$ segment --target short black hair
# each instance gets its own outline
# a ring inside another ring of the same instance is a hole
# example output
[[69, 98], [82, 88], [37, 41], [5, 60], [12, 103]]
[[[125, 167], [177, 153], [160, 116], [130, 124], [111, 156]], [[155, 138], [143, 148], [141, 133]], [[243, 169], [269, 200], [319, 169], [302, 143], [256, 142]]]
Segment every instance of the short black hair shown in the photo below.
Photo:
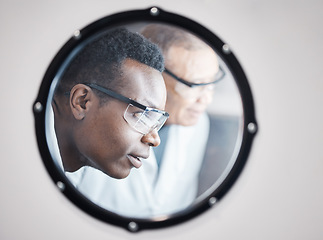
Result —
[[118, 81], [122, 74], [121, 70], [122, 64], [126, 59], [132, 59], [149, 66], [161, 72], [164, 70], [164, 59], [161, 51], [157, 45], [148, 40], [140, 34], [131, 32], [122, 26], [108, 31], [85, 46], [72, 60], [65, 71], [57, 86], [56, 94], [62, 94], [70, 91], [73, 86], [79, 83], [95, 83], [107, 87], [118, 84]]

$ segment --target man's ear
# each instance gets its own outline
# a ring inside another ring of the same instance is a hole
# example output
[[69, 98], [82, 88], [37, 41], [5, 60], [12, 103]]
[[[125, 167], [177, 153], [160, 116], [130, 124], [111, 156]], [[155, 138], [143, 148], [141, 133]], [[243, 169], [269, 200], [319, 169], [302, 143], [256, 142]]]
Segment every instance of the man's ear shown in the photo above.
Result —
[[93, 96], [94, 98], [93, 92], [91, 88], [83, 84], [77, 84], [71, 89], [70, 94], [70, 107], [75, 119], [80, 120], [84, 119], [91, 106], [93, 103]]

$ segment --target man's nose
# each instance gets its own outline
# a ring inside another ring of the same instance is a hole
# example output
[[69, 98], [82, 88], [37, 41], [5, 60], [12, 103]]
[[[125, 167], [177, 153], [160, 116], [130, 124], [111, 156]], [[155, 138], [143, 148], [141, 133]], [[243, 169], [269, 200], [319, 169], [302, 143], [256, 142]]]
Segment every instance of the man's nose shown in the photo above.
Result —
[[140, 140], [144, 143], [150, 145], [148, 146], [156, 147], [160, 145], [160, 141], [161, 141], [158, 133], [156, 129], [153, 130], [147, 134], [143, 135], [142, 139]]
[[213, 92], [211, 91], [204, 91], [203, 94], [202, 94], [197, 98], [197, 102], [199, 102], [203, 104], [208, 104], [212, 102], [213, 96]]

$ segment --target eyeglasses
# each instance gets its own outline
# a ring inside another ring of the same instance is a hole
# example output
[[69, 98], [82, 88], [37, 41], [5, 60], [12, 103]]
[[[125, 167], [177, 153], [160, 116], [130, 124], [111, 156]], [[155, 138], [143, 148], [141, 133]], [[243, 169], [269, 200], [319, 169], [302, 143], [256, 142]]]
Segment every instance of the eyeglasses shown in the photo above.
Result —
[[200, 86], [204, 86], [214, 84], [218, 82], [224, 78], [225, 74], [225, 73], [221, 66], [219, 66], [219, 70], [216, 75], [214, 81], [206, 83], [193, 83], [185, 80], [181, 78], [180, 78], [173, 73], [167, 69], [165, 68], [164, 72], [165, 72], [169, 75], [173, 77], [173, 78], [191, 88], [192, 88]]
[[133, 100], [111, 90], [98, 85], [93, 83], [83, 83], [90, 87], [108, 95], [123, 102], [128, 103], [128, 105], [125, 111], [123, 116], [126, 122], [132, 127], [139, 132], [145, 135], [149, 133], [155, 129], [158, 131], [165, 123], [169, 116], [167, 112], [145, 106]]
[[221, 66], [219, 66], [219, 70], [216, 75], [214, 81], [205, 83], [194, 83], [190, 82], [178, 77], [174, 73], [169, 70], [165, 68], [164, 72], [166, 73], [179, 82], [183, 84], [180, 85], [176, 85], [175, 89], [179, 94], [186, 98], [192, 98], [200, 96], [207, 90], [208, 91], [212, 91], [214, 88], [215, 84], [222, 80], [225, 76], [225, 73]]

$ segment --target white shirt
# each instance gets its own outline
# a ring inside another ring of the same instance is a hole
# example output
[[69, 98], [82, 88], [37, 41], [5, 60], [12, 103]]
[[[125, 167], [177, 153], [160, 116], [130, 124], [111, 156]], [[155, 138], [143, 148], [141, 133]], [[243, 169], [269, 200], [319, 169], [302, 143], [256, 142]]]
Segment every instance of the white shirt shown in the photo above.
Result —
[[63, 171], [67, 177], [71, 182], [75, 186], [76, 183], [80, 182], [81, 179], [84, 173], [85, 169], [90, 168], [88, 167], [83, 167], [78, 170], [74, 172], [64, 172], [63, 162], [61, 157], [56, 135], [54, 125], [54, 113], [52, 108], [50, 104], [47, 105], [49, 111], [46, 112], [45, 120], [46, 132], [46, 138], [47, 142], [52, 158], [59, 169]]

